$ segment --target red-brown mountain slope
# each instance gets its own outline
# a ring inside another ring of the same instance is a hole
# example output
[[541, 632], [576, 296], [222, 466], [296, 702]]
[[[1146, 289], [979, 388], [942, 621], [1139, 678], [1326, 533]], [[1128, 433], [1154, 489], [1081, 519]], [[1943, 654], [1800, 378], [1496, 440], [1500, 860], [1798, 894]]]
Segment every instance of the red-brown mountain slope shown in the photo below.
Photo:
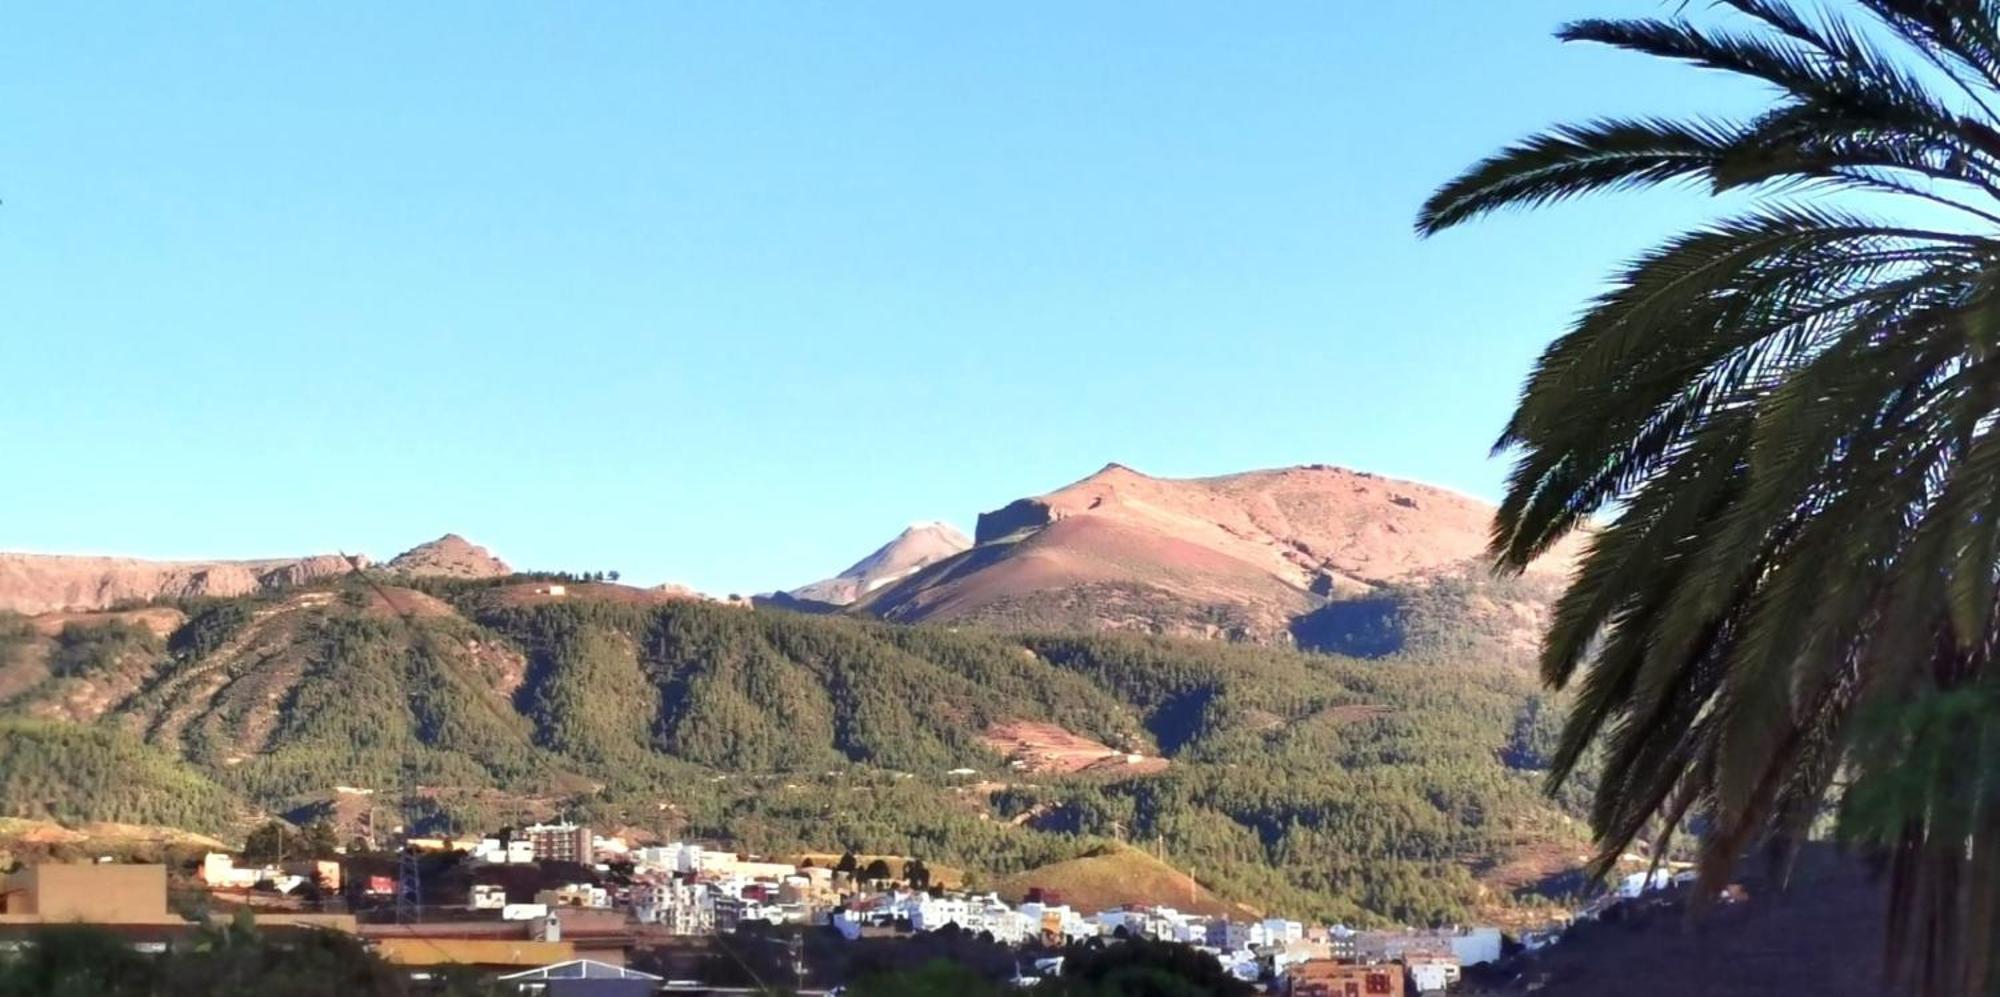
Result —
[[[1162, 479], [1114, 463], [1080, 481], [1040, 497], [1022, 499], [980, 517], [974, 547], [865, 597], [859, 605], [869, 613], [895, 620], [979, 620], [1007, 625], [1064, 626], [1287, 641], [1299, 621], [1333, 603], [1364, 599], [1385, 590], [1483, 574], [1493, 506], [1445, 489], [1320, 464], [1196, 479]], [[1574, 541], [1536, 565], [1530, 577], [1556, 581], [1574, 559]], [[1543, 606], [1495, 608], [1531, 627]]]

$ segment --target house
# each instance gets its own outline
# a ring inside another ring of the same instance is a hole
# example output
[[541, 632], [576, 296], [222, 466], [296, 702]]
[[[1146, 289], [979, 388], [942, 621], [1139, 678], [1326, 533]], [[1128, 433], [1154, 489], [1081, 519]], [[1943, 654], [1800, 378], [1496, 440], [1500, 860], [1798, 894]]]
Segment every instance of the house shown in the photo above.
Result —
[[567, 907], [578, 907], [603, 909], [611, 907], [609, 893], [604, 887], [585, 883], [571, 883], [556, 888], [539, 891], [535, 897], [535, 902], [552, 908]]
[[1286, 975], [1293, 997], [1401, 997], [1405, 992], [1403, 967], [1396, 964], [1355, 965], [1322, 960], [1303, 963], [1292, 967]]
[[648, 997], [664, 981], [662, 977], [591, 959], [577, 959], [501, 976], [497, 979], [527, 994], [551, 993], [572, 997]]
[[790, 863], [762, 861], [742, 858], [731, 852], [702, 851], [696, 857], [698, 871], [712, 876], [723, 877], [738, 877], [749, 880], [767, 879], [777, 881], [796, 873], [798, 868]]
[[670, 878], [643, 880], [633, 885], [632, 907], [635, 918], [641, 923], [662, 925], [673, 935], [700, 935], [712, 933], [715, 927], [715, 910], [712, 892], [706, 884]]
[[571, 824], [535, 824], [526, 828], [524, 834], [531, 847], [534, 860], [539, 862], [558, 861], [586, 864], [592, 861], [594, 839], [589, 827]]
[[1461, 974], [1460, 966], [1456, 959], [1448, 957], [1421, 955], [1411, 955], [1404, 960], [1404, 966], [1411, 984], [1419, 993], [1440, 992], [1448, 989], [1459, 981]]
[[236, 866], [232, 855], [220, 852], [208, 852], [204, 856], [197, 875], [204, 886], [210, 889], [248, 890], [261, 880], [274, 875], [277, 870], [241, 867]]
[[336, 892], [342, 888], [343, 880], [342, 866], [339, 861], [323, 859], [304, 859], [282, 863], [281, 868], [284, 873], [297, 876], [308, 882], [315, 883], [323, 889]]
[[155, 864], [71, 863], [44, 863], [25, 867], [0, 881], [0, 923], [21, 924], [80, 922], [105, 925], [186, 925], [185, 920], [167, 910], [166, 866]]

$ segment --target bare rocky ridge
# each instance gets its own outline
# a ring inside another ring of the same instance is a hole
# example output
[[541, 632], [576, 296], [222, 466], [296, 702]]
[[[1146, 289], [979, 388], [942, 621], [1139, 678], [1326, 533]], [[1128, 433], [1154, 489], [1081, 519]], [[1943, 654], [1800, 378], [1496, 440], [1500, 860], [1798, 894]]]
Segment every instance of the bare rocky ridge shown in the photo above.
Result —
[[0, 553], [0, 609], [27, 614], [104, 609], [122, 603], [206, 596], [232, 597], [308, 583], [367, 566], [367, 558], [327, 554], [295, 558], [226, 561], [150, 561], [131, 558]]
[[[368, 557], [325, 554], [291, 558], [194, 561], [156, 561], [118, 557], [0, 553], [0, 609], [31, 615], [59, 612], [88, 612], [125, 604], [196, 597], [235, 597], [304, 586], [370, 566]], [[402, 553], [383, 567], [404, 575], [481, 578], [511, 575], [512, 569], [482, 548], [453, 533]]]
[[502, 577], [513, 574], [513, 569], [481, 546], [475, 545], [456, 533], [448, 533], [437, 539], [415, 547], [393, 558], [384, 566], [388, 571], [415, 576], [470, 578]]
[[[1441, 580], [1484, 577], [1493, 506], [1445, 489], [1320, 464], [1196, 479], [1163, 479], [1113, 463], [1087, 478], [1042, 496], [1021, 499], [979, 517], [974, 546], [861, 598], [859, 609], [893, 621], [979, 620], [1008, 625], [1127, 630], [1283, 643], [1330, 605], [1345, 606], [1391, 589], [1419, 587]], [[1572, 540], [1529, 569], [1529, 582], [1560, 582], [1572, 565], [1581, 540]], [[1547, 606], [1540, 599], [1491, 607], [1497, 619], [1535, 628]]]
[[835, 576], [791, 590], [788, 594], [794, 598], [844, 607], [872, 592], [901, 580], [923, 568], [969, 549], [974, 543], [958, 529], [944, 522], [914, 523], [891, 541]]

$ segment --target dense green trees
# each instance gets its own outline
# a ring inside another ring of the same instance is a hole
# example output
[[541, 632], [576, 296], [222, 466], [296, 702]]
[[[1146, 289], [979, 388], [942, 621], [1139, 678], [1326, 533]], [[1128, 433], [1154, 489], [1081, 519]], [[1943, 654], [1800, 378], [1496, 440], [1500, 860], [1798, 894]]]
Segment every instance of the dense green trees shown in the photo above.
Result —
[[1872, 0], [1808, 5], [1779, 0], [1725, 0], [1717, 19], [1584, 20], [1559, 35], [1720, 71], [1764, 87], [1773, 103], [1753, 115], [1624, 118], [1564, 126], [1506, 148], [1445, 185], [1424, 205], [1417, 227], [1432, 233], [1497, 210], [1668, 183], [1754, 192], [1748, 210], [1678, 235], [1623, 267], [1571, 328], [1544, 352], [1499, 443], [1519, 457], [1498, 520], [1496, 551], [1518, 568], [1594, 515], [1611, 517], [1557, 610], [1541, 664], [1550, 683], [1580, 685], [1577, 708], [1551, 762], [1559, 781], [1595, 740], [1607, 745], [1592, 818], [1607, 863], [1640, 834], [1668, 834], [1691, 814], [1702, 821], [1703, 886], [1713, 890], [1754, 844], [1795, 844], [1816, 822], [1836, 780], [1846, 785], [1845, 833], [1886, 857], [1892, 874], [1890, 948], [1918, 955], [1908, 989], [1931, 993], [2000, 992], [2000, 761], [2000, 397], [1993, 308], [2000, 281], [2000, 7], [1985, 0]]
[[241, 818], [245, 808], [232, 794], [178, 760], [150, 748], [115, 729], [19, 719], [0, 719], [0, 805], [6, 814], [71, 821], [101, 820], [168, 825], [206, 832], [230, 832]]
[[126, 655], [156, 656], [163, 647], [162, 643], [149, 629], [114, 619], [99, 623], [68, 623], [59, 633], [48, 660], [50, 675], [60, 678], [80, 676], [112, 668]]

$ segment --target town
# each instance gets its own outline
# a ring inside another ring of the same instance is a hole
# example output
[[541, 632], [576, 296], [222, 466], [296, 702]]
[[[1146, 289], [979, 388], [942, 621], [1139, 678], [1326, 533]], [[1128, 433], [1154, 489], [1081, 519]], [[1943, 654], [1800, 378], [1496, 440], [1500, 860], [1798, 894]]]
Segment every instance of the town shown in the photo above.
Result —
[[[1012, 983], [1027, 987], [1060, 972], [1066, 946], [1140, 939], [1183, 945], [1207, 955], [1235, 979], [1303, 997], [1449, 992], [1457, 989], [1465, 969], [1498, 961], [1505, 947], [1538, 948], [1561, 937], [1555, 930], [1524, 932], [1509, 945], [1497, 926], [1371, 931], [1274, 917], [1194, 913], [1152, 903], [1086, 910], [1070, 905], [1058, 890], [1035, 888], [1014, 904], [934, 875], [920, 859], [859, 854], [770, 860], [689, 841], [636, 845], [578, 823], [540, 823], [480, 836], [403, 836], [391, 850], [337, 847], [274, 823], [251, 839], [259, 858], [211, 850], [187, 868], [101, 860], [29, 864], [7, 878], [0, 897], [0, 948], [19, 948], [39, 925], [78, 922], [106, 926], [139, 946], [159, 950], [209, 920], [237, 917], [281, 933], [317, 930], [350, 933], [419, 982], [444, 966], [467, 968], [529, 988], [571, 975], [657, 982], [657, 990], [696, 991], [744, 980], [709, 980], [717, 945], [731, 937], [767, 942], [788, 988], [836, 987], [840, 980], [815, 980], [803, 952], [806, 937], [860, 944], [946, 934], [1014, 953]], [[1592, 920], [1611, 904], [1686, 883], [1692, 874], [1663, 868], [1630, 874], [1571, 918]], [[750, 970], [748, 983], [769, 983]]]
[[[687, 841], [637, 845], [578, 823], [541, 823], [474, 837], [401, 836], [391, 849], [340, 848], [275, 823], [253, 836], [247, 854], [208, 851], [185, 868], [102, 860], [29, 864], [7, 878], [0, 915], [0, 944], [19, 948], [37, 925], [82, 922], [106, 926], [140, 946], [163, 948], [210, 919], [243, 919], [278, 933], [317, 930], [353, 934], [384, 959], [422, 981], [445, 966], [466, 968], [531, 989], [570, 976], [652, 982], [646, 992], [698, 991], [727, 984], [779, 984], [802, 992], [831, 989], [845, 981], [816, 978], [805, 948], [950, 936], [1013, 953], [1012, 983], [1026, 987], [1060, 971], [1065, 947], [1140, 939], [1183, 945], [1209, 955], [1230, 977], [1301, 997], [1447, 992], [1456, 989], [1464, 969], [1501, 959], [1503, 931], [1491, 926], [1436, 930], [1362, 930], [1253, 915], [1198, 914], [1162, 905], [1129, 904], [1089, 910], [1070, 905], [1057, 890], [1035, 889], [1013, 904], [934, 874], [920, 859], [854, 854], [766, 859]], [[731, 938], [765, 943], [775, 982], [742, 964], [750, 979], [707, 979]], [[1669, 885], [1669, 873], [1663, 870], [1629, 877], [1605, 901]], [[1550, 936], [1532, 932], [1518, 944], [1543, 945]]]

